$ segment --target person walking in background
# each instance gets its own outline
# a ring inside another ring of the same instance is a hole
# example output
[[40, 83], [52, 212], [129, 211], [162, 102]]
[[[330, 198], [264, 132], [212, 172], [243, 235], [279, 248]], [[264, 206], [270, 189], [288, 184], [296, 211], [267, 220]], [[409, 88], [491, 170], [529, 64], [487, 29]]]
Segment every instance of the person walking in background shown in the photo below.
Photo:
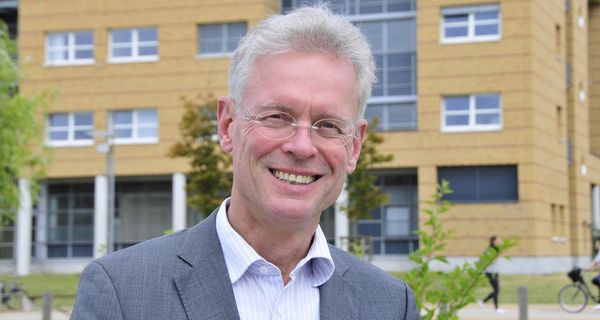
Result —
[[[497, 314], [504, 314], [507, 312], [503, 309], [499, 308], [498, 304], [499, 290], [500, 292], [499, 285], [498, 258], [497, 256], [492, 263], [486, 268], [485, 274], [492, 288], [492, 292], [484, 299], [479, 301], [480, 308], [483, 308], [485, 303], [491, 299], [493, 299], [495, 310]], [[489, 242], [489, 250], [493, 250], [497, 253], [499, 251], [498, 246], [502, 239], [495, 235], [490, 237]]]

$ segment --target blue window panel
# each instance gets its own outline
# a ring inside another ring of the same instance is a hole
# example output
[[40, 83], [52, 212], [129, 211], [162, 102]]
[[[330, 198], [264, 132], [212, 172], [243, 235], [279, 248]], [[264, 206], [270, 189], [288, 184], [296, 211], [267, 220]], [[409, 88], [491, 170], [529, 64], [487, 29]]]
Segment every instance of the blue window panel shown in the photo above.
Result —
[[132, 49], [130, 48], [113, 48], [112, 51], [112, 56], [115, 57], [128, 57], [132, 56]]
[[500, 97], [497, 93], [492, 95], [476, 95], [475, 98], [475, 102], [476, 108], [477, 110], [488, 109], [499, 109], [500, 101]]
[[141, 56], [153, 56], [157, 55], [157, 47], [155, 46], [140, 46], [139, 49], [138, 55]]
[[68, 249], [67, 245], [48, 245], [47, 248], [47, 256], [50, 258], [54, 258], [67, 257], [68, 255]]
[[467, 115], [448, 115], [450, 116], [446, 116], [446, 126], [460, 126], [464, 125], [465, 126], [469, 124], [469, 116]]
[[138, 40], [143, 42], [144, 41], [157, 41], [157, 32], [156, 28], [144, 28], [138, 30]]
[[386, 254], [406, 254], [410, 253], [410, 246], [408, 241], [390, 240], [386, 240], [385, 243], [385, 248]]
[[492, 35], [496, 35], [500, 32], [498, 30], [499, 28], [497, 24], [492, 24], [490, 25], [479, 25], [475, 26], [475, 35], [477, 36]]
[[133, 118], [132, 113], [131, 111], [117, 111], [113, 112], [113, 124], [130, 124], [133, 122]]
[[132, 42], [132, 31], [131, 29], [128, 29], [124, 30], [114, 30], [111, 32], [112, 36], [112, 42], [115, 43], [128, 43]]
[[442, 167], [438, 168], [438, 179], [440, 182], [444, 179], [449, 181], [453, 193], [445, 196], [445, 199], [456, 202], [481, 202], [518, 201], [518, 186], [517, 167], [513, 165], [508, 165], [504, 166], [488, 166], [466, 167]]
[[73, 245], [72, 248], [72, 257], [89, 257], [93, 256], [93, 245]]
[[56, 131], [54, 132], [50, 132], [49, 134], [49, 138], [51, 141], [55, 141], [68, 140], [68, 132], [66, 131]]
[[444, 102], [445, 110], [448, 111], [459, 111], [468, 110], [469, 108], [469, 97], [467, 96], [455, 96], [453, 97], [446, 97], [444, 98]]
[[78, 45], [92, 45], [93, 43], [93, 36], [92, 32], [76, 32], [75, 34], [74, 32], [75, 40], [75, 44]]
[[498, 19], [499, 17], [499, 11], [483, 11], [481, 12], [475, 12], [475, 20], [489, 20]]
[[359, 221], [359, 224], [358, 231], [360, 235], [373, 236], [377, 237], [382, 235], [381, 234], [381, 227], [380, 223], [374, 222]]
[[476, 115], [475, 121], [476, 120], [476, 125], [496, 124], [500, 124], [500, 118], [498, 114], [494, 114], [482, 114]]

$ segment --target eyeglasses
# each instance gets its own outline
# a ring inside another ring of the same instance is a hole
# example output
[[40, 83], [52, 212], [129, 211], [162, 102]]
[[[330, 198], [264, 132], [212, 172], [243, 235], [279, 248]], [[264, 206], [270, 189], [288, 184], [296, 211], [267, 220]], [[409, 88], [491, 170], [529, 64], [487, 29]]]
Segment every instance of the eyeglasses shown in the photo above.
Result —
[[254, 115], [246, 113], [242, 115], [245, 120], [259, 126], [257, 131], [266, 138], [274, 140], [284, 140], [293, 136], [299, 127], [310, 129], [311, 135], [313, 142], [326, 148], [332, 148], [344, 146], [357, 136], [355, 132], [355, 127], [340, 119], [320, 119], [309, 126], [305, 125], [300, 125], [294, 117], [287, 113], [276, 110], [270, 110]]

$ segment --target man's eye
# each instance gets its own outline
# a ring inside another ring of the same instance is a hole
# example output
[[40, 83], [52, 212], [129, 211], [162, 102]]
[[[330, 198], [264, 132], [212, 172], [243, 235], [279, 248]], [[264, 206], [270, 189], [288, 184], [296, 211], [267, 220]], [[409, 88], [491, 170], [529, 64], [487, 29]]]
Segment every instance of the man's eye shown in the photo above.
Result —
[[341, 125], [335, 121], [331, 120], [323, 120], [318, 123], [318, 127], [321, 132], [328, 134], [342, 134], [345, 132], [344, 131]]
[[289, 115], [284, 113], [265, 113], [267, 114], [262, 114], [257, 117], [257, 120], [264, 124], [271, 125], [284, 125], [293, 122], [293, 118]]

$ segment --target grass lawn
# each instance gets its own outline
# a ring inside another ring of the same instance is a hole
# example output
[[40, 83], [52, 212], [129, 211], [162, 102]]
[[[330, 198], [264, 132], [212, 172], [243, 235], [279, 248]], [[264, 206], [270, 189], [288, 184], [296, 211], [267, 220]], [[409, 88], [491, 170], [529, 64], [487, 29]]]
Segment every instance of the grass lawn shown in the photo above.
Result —
[[[568, 284], [570, 281], [564, 273], [559, 274], [539, 275], [500, 275], [500, 303], [518, 303], [518, 286], [526, 286], [528, 289], [528, 300], [530, 304], [552, 304], [557, 303], [557, 298], [558, 292], [563, 286]], [[43, 275], [32, 275], [19, 278], [21, 287], [25, 289], [29, 295], [35, 298], [36, 305], [41, 306], [42, 302], [42, 297], [45, 292], [52, 292], [54, 295], [54, 307], [62, 307], [71, 308], [73, 305], [79, 279], [79, 274], [54, 275], [45, 274]], [[476, 298], [481, 299], [491, 292], [491, 288], [487, 285], [476, 289]], [[589, 286], [596, 292], [596, 288], [591, 283], [591, 279], [595, 273], [583, 273]], [[14, 277], [8, 276], [0, 275], [0, 280], [7, 281], [11, 281]], [[402, 279], [403, 273], [393, 273], [393, 275]]]
[[[505, 303], [515, 304], [518, 303], [518, 287], [523, 286], [528, 287], [528, 300], [529, 304], [553, 304], [558, 303], [557, 298], [559, 290], [564, 286], [571, 282], [564, 272], [559, 274], [533, 275], [500, 275], [499, 281], [500, 287], [500, 304]], [[483, 299], [492, 291], [486, 279], [485, 286], [476, 289], [476, 299]], [[593, 290], [592, 292], [597, 293], [597, 288], [591, 283], [591, 279], [594, 275], [594, 273], [585, 272], [584, 276], [588, 285]], [[402, 273], [392, 273], [397, 277], [402, 279]], [[488, 300], [488, 304], [492, 305], [494, 303]]]
[[[18, 280], [21, 288], [24, 288], [28, 295], [34, 298], [34, 301], [37, 306], [41, 307], [43, 303], [43, 296], [45, 292], [52, 292], [54, 296], [53, 301], [53, 305], [56, 307], [72, 307], [73, 305], [79, 279], [79, 274], [54, 274], [50, 275], [46, 274], [34, 275], [19, 277]], [[5, 281], [10, 284], [14, 277], [4, 275], [0, 275], [0, 280]]]

